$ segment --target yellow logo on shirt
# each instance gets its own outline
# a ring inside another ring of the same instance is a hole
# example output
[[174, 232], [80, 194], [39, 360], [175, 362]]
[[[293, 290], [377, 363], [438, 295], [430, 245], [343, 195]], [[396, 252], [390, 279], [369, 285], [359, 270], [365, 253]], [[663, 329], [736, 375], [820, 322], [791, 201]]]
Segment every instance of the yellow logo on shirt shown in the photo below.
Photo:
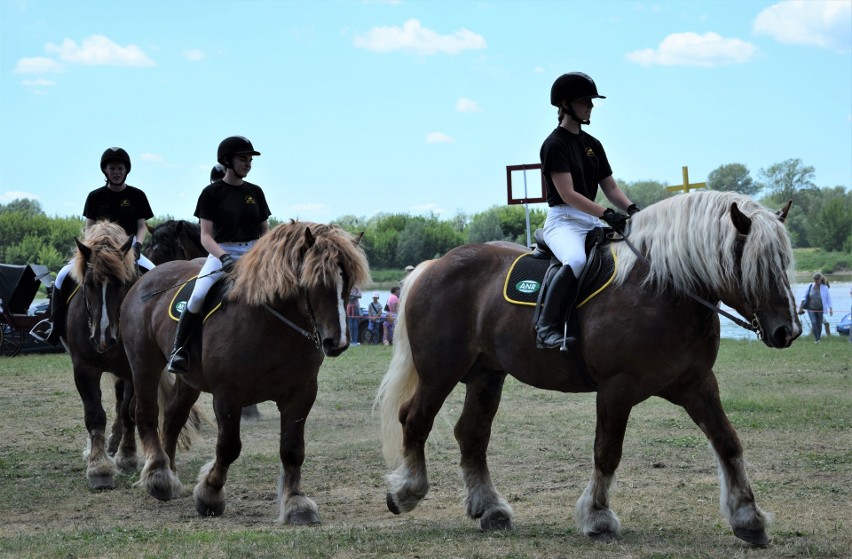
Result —
[[257, 203], [253, 196], [251, 195], [246, 195], [245, 199], [245, 203], [248, 205], [256, 205]]
[[127, 199], [123, 199], [120, 204], [121, 207], [130, 207], [130, 201]]
[[592, 148], [590, 147], [586, 147], [585, 150], [585, 155], [588, 157], [595, 157], [595, 154]]

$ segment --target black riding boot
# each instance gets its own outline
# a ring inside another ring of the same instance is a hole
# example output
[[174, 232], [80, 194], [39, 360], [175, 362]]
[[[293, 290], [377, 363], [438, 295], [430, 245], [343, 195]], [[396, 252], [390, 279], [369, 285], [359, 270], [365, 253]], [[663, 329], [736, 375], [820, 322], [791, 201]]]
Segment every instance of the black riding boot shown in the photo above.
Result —
[[564, 336], [566, 345], [576, 342], [576, 337], [567, 333], [567, 326], [571, 311], [576, 303], [578, 291], [578, 283], [570, 266], [564, 265], [557, 270], [548, 284], [544, 299], [535, 327], [536, 333], [536, 344], [539, 349], [554, 348], [562, 346]]
[[[30, 332], [32, 337], [41, 342], [48, 343], [56, 347], [60, 342], [60, 337], [64, 335], [67, 317], [68, 304], [67, 300], [69, 292], [73, 290], [66, 288], [58, 288], [54, 285], [51, 290], [50, 301], [50, 318], [39, 322], [34, 326]], [[66, 278], [64, 285], [75, 284], [70, 278]]]
[[192, 313], [186, 308], [182, 312], [177, 326], [173, 348], [168, 364], [168, 371], [177, 374], [184, 374], [188, 372], [189, 366], [189, 359], [188, 342], [196, 328], [201, 324], [201, 313]]

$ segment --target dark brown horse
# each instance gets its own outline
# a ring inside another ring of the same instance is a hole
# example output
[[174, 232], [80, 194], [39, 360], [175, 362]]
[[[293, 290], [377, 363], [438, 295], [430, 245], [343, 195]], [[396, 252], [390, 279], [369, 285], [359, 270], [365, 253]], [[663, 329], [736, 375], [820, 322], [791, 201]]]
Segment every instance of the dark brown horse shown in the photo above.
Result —
[[207, 256], [208, 253], [201, 244], [199, 224], [184, 220], [167, 220], [152, 228], [148, 226], [150, 237], [146, 250], [146, 256], [156, 265], [175, 260], [191, 260], [198, 257]]
[[[134, 394], [130, 368], [119, 335], [119, 313], [122, 300], [139, 276], [131, 246], [131, 240], [120, 225], [101, 220], [88, 228], [83, 241], [76, 240], [77, 250], [70, 275], [79, 287], [70, 301], [64, 339], [64, 343], [71, 357], [75, 383], [83, 403], [85, 424], [88, 435], [87, 446], [84, 454], [87, 464], [86, 476], [91, 489], [106, 489], [114, 487], [116, 468], [123, 473], [135, 473], [138, 463], [136, 455], [135, 424], [133, 416]], [[115, 376], [116, 415], [109, 438], [105, 440], [107, 418], [102, 404], [101, 377], [105, 371]], [[196, 409], [181, 444], [187, 445], [202, 417]], [[158, 389], [161, 398], [171, 391], [171, 383], [167, 375], [162, 375]], [[132, 335], [132, 328], [127, 331]]]
[[282, 471], [279, 481], [279, 522], [291, 524], [314, 524], [320, 521], [315, 503], [301, 492], [301, 468], [304, 458], [304, 426], [317, 394], [317, 374], [325, 356], [337, 356], [349, 346], [345, 307], [352, 286], [369, 283], [369, 270], [366, 257], [351, 235], [337, 227], [303, 222], [281, 224], [260, 238], [252, 249], [238, 260], [233, 273], [233, 284], [220, 309], [208, 316], [201, 332], [194, 335], [191, 343], [191, 371], [179, 377], [177, 396], [166, 409], [162, 445], [157, 430], [156, 379], [166, 364], [172, 346], [176, 324], [168, 315], [172, 294], [151, 297], [198, 274], [200, 262], [171, 261], [147, 273], [128, 294], [122, 307], [121, 326], [136, 327], [135, 336], [124, 339], [137, 391], [136, 419], [146, 459], [140, 480], [151, 495], [164, 501], [178, 496], [181, 486], [175, 471], [175, 436], [201, 391], [211, 392], [219, 429], [215, 459], [202, 468], [194, 493], [195, 509], [203, 516], [223, 514], [225, 506], [224, 488], [229, 467], [240, 455], [240, 409], [244, 406], [272, 399], [280, 411], [280, 456]]
[[618, 536], [621, 524], [610, 506], [610, 491], [620, 459], [630, 409], [654, 395], [683, 407], [710, 440], [718, 461], [721, 484], [721, 509], [738, 538], [760, 545], [767, 543], [766, 518], [756, 504], [745, 470], [741, 443], [723, 411], [713, 368], [720, 341], [719, 319], [715, 313], [686, 295], [688, 291], [714, 303], [722, 301], [753, 321], [767, 347], [787, 348], [802, 332], [788, 278], [793, 251], [782, 222], [790, 205], [776, 215], [744, 196], [714, 191], [681, 195], [650, 206], [632, 217], [629, 239], [644, 256], [640, 259], [622, 242], [614, 246], [618, 267], [613, 284], [579, 308], [580, 337], [574, 354], [535, 348], [531, 308], [508, 304], [502, 299], [502, 286], [511, 263], [526, 249], [504, 243], [465, 245], [419, 267], [404, 285], [391, 363], [375, 401], [381, 409], [385, 457], [396, 470], [388, 476], [387, 505], [394, 514], [413, 510], [428, 491], [424, 446], [440, 407], [458, 382], [466, 384], [466, 398], [454, 432], [460, 448], [466, 513], [485, 529], [511, 528], [512, 509], [493, 487], [485, 455], [506, 374], [539, 388], [569, 392], [597, 391], [597, 419], [593, 475], [576, 508], [577, 527], [588, 536]]

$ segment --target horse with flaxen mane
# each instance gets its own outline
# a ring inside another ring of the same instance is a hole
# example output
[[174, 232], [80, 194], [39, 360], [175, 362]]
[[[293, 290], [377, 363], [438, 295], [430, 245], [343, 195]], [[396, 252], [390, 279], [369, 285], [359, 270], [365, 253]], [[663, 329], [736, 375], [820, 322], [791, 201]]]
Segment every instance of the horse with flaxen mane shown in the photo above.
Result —
[[597, 419], [593, 474], [575, 509], [576, 526], [587, 536], [618, 536], [621, 523], [610, 508], [610, 491], [621, 456], [630, 409], [653, 395], [682, 406], [707, 436], [717, 457], [721, 484], [721, 508], [736, 536], [757, 545], [767, 544], [767, 518], [757, 506], [745, 470], [742, 445], [723, 410], [713, 369], [720, 341], [720, 325], [714, 306], [721, 300], [751, 321], [765, 345], [775, 348], [786, 348], [802, 333], [789, 280], [793, 249], [783, 223], [790, 204], [776, 215], [743, 195], [720, 192], [700, 192], [676, 196], [651, 206], [633, 216], [628, 235], [639, 256], [623, 241], [613, 246], [618, 267], [611, 285], [577, 309], [580, 337], [574, 354], [535, 348], [531, 308], [505, 303], [500, 295], [508, 269], [525, 248], [504, 243], [465, 245], [418, 267], [404, 284], [392, 360], [375, 399], [382, 412], [382, 436], [386, 460], [397, 467], [388, 477], [387, 507], [396, 514], [413, 510], [428, 492], [424, 445], [443, 402], [458, 383], [467, 385], [464, 405], [454, 431], [460, 448], [466, 513], [484, 529], [511, 528], [512, 509], [493, 487], [485, 455], [506, 374], [538, 388], [568, 392], [597, 391]]
[[[113, 488], [116, 469], [124, 473], [135, 473], [137, 465], [133, 398], [134, 394], [130, 367], [120, 340], [119, 315], [121, 303], [126, 293], [140, 277], [131, 246], [132, 240], [120, 225], [106, 221], [100, 221], [87, 228], [83, 241], [75, 239], [77, 248], [70, 276], [79, 287], [70, 298], [63, 341], [72, 361], [75, 383], [83, 403], [88, 440], [84, 457], [87, 463], [86, 475], [91, 489]], [[107, 420], [101, 399], [100, 381], [103, 371], [115, 376], [116, 415], [108, 441], [105, 434]], [[204, 417], [198, 409], [193, 409], [193, 418], [184, 434], [182, 444], [187, 446]], [[173, 386], [168, 375], [162, 375], [158, 380], [158, 396], [163, 399]], [[132, 335], [133, 328], [124, 331]]]
[[157, 375], [165, 366], [172, 347], [176, 322], [168, 316], [172, 296], [155, 296], [185, 282], [200, 271], [200, 262], [173, 261], [154, 268], [135, 284], [122, 305], [122, 326], [134, 324], [136, 334], [125, 342], [137, 391], [137, 421], [146, 461], [139, 481], [155, 499], [168, 500], [178, 497], [181, 486], [175, 471], [175, 436], [201, 391], [211, 392], [219, 430], [215, 459], [202, 468], [194, 492], [195, 509], [203, 516], [221, 515], [225, 507], [225, 485], [229, 466], [240, 456], [240, 408], [272, 399], [280, 411], [280, 456], [282, 468], [278, 486], [279, 522], [290, 524], [319, 524], [316, 504], [301, 492], [301, 468], [304, 458], [304, 426], [317, 394], [317, 374], [325, 356], [338, 356], [351, 343], [346, 328], [346, 304], [352, 286], [370, 283], [367, 259], [354, 237], [336, 226], [293, 221], [273, 228], [236, 262], [232, 275], [233, 286], [225, 294], [220, 308], [207, 316], [204, 326], [190, 339], [190, 370], [179, 378], [177, 396], [167, 407], [161, 444], [155, 419], [158, 411], [155, 395]]

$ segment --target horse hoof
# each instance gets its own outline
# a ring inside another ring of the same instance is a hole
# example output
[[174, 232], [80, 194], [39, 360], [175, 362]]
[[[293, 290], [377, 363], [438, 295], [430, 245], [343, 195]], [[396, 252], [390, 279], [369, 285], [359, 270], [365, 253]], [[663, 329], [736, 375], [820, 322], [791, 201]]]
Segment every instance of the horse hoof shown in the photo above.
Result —
[[512, 522], [511, 517], [507, 514], [505, 510], [499, 508], [495, 508], [484, 513], [480, 519], [480, 527], [482, 531], [493, 530], [512, 530]]
[[734, 528], [734, 534], [739, 538], [755, 546], [762, 547], [766, 547], [770, 543], [770, 539], [764, 529], [757, 530], [753, 530], [742, 528]]
[[195, 505], [196, 510], [199, 515], [203, 517], [215, 517], [220, 516], [224, 513], [225, 507], [225, 502], [223, 501], [215, 505], [207, 505], [196, 500]]
[[298, 511], [300, 512], [295, 512], [289, 516], [286, 523], [295, 526], [314, 526], [321, 525], [322, 523], [317, 513], [310, 511]]
[[89, 489], [98, 491], [114, 489], [114, 481], [112, 475], [93, 475], [88, 478]]
[[386, 501], [389, 511], [398, 516], [402, 512], [397, 505], [393, 498], [392, 494], [389, 491], [386, 495]]

